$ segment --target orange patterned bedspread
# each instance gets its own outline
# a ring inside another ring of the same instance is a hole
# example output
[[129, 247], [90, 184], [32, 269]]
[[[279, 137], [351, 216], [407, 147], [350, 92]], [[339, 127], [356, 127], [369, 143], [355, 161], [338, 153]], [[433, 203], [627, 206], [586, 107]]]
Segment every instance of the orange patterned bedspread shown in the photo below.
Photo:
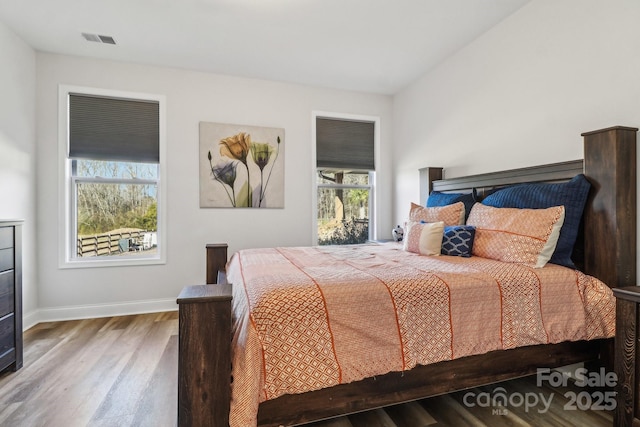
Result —
[[408, 370], [414, 366], [519, 346], [608, 337], [615, 335], [615, 303], [611, 290], [597, 279], [573, 270], [551, 264], [539, 269], [480, 258], [426, 257], [402, 251], [399, 244], [389, 243], [362, 246], [253, 249], [237, 252], [227, 266], [227, 277], [233, 285], [234, 339], [231, 426], [244, 427], [255, 425], [259, 402], [289, 393], [298, 393], [350, 382], [394, 371]]

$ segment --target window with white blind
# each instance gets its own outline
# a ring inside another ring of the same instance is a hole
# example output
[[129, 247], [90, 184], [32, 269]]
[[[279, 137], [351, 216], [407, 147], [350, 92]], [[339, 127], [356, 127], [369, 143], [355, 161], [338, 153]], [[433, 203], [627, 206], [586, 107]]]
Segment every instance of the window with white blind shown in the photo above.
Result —
[[319, 113], [314, 116], [315, 124], [316, 209], [317, 213], [315, 224], [317, 243], [321, 245], [336, 244], [354, 244], [363, 243], [374, 238], [375, 167], [375, 151], [378, 120], [372, 117], [323, 115]]
[[61, 266], [105, 266], [158, 263], [165, 261], [164, 192], [162, 181], [164, 174], [164, 96], [139, 94], [84, 88], [60, 86], [60, 155], [63, 166], [64, 208], [65, 223], [62, 237]]

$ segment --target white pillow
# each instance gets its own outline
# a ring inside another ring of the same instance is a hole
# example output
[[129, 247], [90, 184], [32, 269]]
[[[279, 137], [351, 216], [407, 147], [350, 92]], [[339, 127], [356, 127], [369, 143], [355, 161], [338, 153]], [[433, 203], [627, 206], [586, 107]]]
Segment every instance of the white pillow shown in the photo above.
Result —
[[443, 221], [430, 223], [414, 222], [408, 222], [403, 241], [403, 250], [411, 252], [426, 255], [436, 256], [440, 255], [445, 225]]

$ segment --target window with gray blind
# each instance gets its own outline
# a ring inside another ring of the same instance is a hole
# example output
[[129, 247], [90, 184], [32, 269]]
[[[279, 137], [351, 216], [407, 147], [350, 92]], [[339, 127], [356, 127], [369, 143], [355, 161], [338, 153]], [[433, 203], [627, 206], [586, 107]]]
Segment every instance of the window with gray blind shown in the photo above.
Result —
[[90, 88], [76, 88], [60, 92], [67, 107], [66, 122], [60, 125], [66, 127], [66, 174], [69, 205], [67, 210], [68, 218], [66, 266], [81, 265], [86, 266], [142, 264], [164, 262], [162, 242], [164, 209], [160, 176], [162, 168], [162, 118], [161, 110], [164, 97], [150, 95], [148, 100], [141, 95], [101, 90], [92, 93]]
[[375, 149], [376, 121], [347, 119], [332, 117], [316, 117], [316, 163], [317, 173], [316, 180], [317, 192], [316, 196], [317, 214], [316, 218], [317, 230], [317, 243], [321, 245], [336, 244], [351, 244], [364, 243], [370, 240], [373, 234], [373, 212], [375, 172]]

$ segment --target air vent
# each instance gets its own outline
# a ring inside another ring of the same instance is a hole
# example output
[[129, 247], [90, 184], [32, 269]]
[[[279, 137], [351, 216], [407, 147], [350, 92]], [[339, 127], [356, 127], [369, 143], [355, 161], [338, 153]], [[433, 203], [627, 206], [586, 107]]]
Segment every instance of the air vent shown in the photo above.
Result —
[[110, 36], [106, 36], [101, 35], [97, 36], [99, 37], [102, 42], [103, 43], [112, 44], [116, 45], [115, 40]]
[[93, 34], [89, 33], [81, 33], [84, 39], [88, 41], [96, 42], [115, 45], [116, 43], [113, 37], [109, 36]]

